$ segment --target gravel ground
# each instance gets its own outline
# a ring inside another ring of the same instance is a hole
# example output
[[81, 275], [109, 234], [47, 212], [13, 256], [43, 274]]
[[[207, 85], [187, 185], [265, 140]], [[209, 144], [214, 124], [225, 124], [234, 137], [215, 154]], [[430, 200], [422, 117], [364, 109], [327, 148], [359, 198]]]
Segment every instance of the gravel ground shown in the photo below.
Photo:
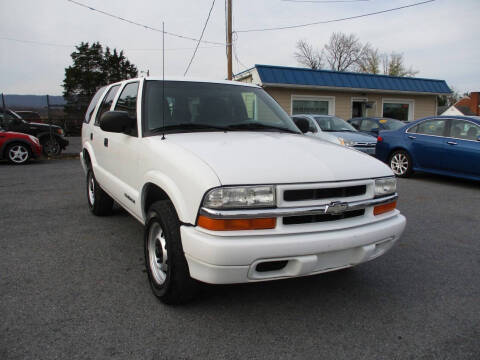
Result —
[[101, 218], [89, 214], [84, 193], [84, 176], [78, 160], [42, 160], [23, 166], [12, 166], [0, 162], [1, 235], [0, 245], [0, 359], [280, 359], [480, 359], [480, 188], [478, 183], [425, 175], [399, 181], [400, 209], [408, 219], [407, 229], [400, 243], [384, 256], [350, 270], [297, 279], [235, 286], [206, 286], [198, 300], [185, 306], [169, 307], [162, 304], [150, 293], [144, 266], [142, 226], [123, 210], [117, 209], [112, 216]]

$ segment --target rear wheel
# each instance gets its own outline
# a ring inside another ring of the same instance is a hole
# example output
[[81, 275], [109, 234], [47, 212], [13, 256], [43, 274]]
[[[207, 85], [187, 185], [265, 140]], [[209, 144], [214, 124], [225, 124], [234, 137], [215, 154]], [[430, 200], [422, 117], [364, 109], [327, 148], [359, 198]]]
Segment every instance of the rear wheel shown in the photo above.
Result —
[[195, 294], [198, 287], [198, 283], [190, 277], [188, 266], [182, 247], [180, 233], [180, 223], [173, 205], [170, 201], [164, 200], [153, 203], [149, 210], [146, 224], [144, 237], [145, 261], [149, 280], [153, 293], [163, 302], [167, 304], [175, 304], [184, 303], [190, 300]]
[[42, 143], [43, 151], [45, 156], [56, 156], [60, 154], [61, 152], [61, 147], [59, 143], [55, 137], [45, 137], [43, 142]]
[[7, 156], [9, 161], [14, 164], [25, 164], [29, 159], [31, 155], [30, 150], [26, 145], [22, 144], [13, 144], [8, 147], [7, 152]]
[[108, 215], [111, 213], [113, 206], [113, 199], [101, 188], [97, 182], [93, 173], [92, 169], [88, 169], [87, 175], [86, 188], [87, 199], [89, 207], [92, 213], [98, 216], [103, 216]]
[[407, 152], [403, 150], [397, 150], [392, 153], [390, 157], [389, 162], [391, 168], [395, 175], [399, 177], [409, 177], [412, 173], [412, 162], [411, 158]]

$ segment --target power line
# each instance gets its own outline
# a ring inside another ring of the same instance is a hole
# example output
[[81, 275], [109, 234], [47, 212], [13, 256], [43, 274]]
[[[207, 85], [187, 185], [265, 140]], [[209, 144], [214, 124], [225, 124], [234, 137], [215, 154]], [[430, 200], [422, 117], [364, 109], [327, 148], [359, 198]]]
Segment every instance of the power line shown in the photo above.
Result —
[[[60, 47], [69, 48], [75, 47], [77, 45], [70, 45], [53, 43], [30, 40], [17, 39], [8, 37], [0, 37], [0, 40], [4, 40], [22, 43], [32, 44], [46, 46]], [[162, 51], [162, 48], [124, 48], [121, 50], [128, 51]], [[191, 50], [196, 48], [194, 47], [182, 47], [178, 48], [173, 48], [165, 49], [165, 51], [174, 51]], [[202, 49], [209, 48], [215, 48], [224, 47], [224, 45], [213, 45], [209, 46], [201, 46], [197, 47]]]
[[279, 27], [265, 28], [253, 29], [237, 30], [234, 32], [240, 33], [255, 32], [268, 31], [288, 29], [298, 28], [302, 27], [306, 27], [314, 25], [331, 23], [354, 19], [371, 16], [403, 9], [421, 5], [432, 2], [437, 0], [428, 0], [420, 2], [395, 8], [394, 8], [365, 14], [342, 18], [322, 21], [315, 22], [303, 24], [286, 26]]
[[69, 2], [85, 8], [102, 14], [128, 23], [134, 25], [150, 30], [163, 33], [167, 35], [179, 38], [194, 41], [200, 41], [204, 43], [219, 45], [228, 45], [224, 43], [202, 40], [174, 33], [164, 31], [160, 29], [156, 28], [127, 19], [107, 12], [102, 10], [100, 10], [74, 0], [65, 0]]
[[194, 59], [199, 45], [202, 40], [204, 33], [211, 15], [213, 8], [215, 4], [215, 0], [213, 0], [206, 20], [199, 39], [197, 45], [195, 49], [188, 65], [184, 73], [184, 77], [186, 75]]
[[371, 0], [324, 0], [326, 1], [318, 0], [282, 0], [280, 1], [289, 2], [308, 3], [338, 3], [357, 2], [367, 2]]

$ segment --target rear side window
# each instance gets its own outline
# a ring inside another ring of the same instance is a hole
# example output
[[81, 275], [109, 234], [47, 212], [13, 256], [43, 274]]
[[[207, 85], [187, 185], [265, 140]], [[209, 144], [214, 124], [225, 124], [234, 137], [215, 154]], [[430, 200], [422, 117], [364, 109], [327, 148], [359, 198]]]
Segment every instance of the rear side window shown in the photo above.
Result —
[[450, 137], [467, 140], [471, 140], [476, 141], [480, 136], [480, 127], [472, 123], [467, 121], [457, 120], [452, 120], [450, 131]]
[[84, 120], [84, 123], [89, 123], [90, 121], [95, 108], [101, 96], [105, 90], [106, 87], [102, 87], [96, 92], [89, 105], [86, 112]]
[[137, 95], [139, 83], [135, 81], [134, 83], [130, 83], [125, 86], [119, 98], [116, 103], [115, 110], [128, 112], [129, 116], [136, 119], [137, 113]]
[[96, 116], [95, 122], [94, 124], [98, 126], [102, 114], [110, 110], [112, 104], [120, 85], [116, 85], [111, 88], [110, 89], [105, 96], [99, 109]]

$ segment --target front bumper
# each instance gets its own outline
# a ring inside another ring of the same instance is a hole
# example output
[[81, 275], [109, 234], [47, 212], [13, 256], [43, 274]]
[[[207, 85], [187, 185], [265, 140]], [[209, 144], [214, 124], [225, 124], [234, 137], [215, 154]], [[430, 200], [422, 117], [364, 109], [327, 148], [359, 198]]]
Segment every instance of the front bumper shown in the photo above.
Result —
[[[215, 284], [240, 283], [270, 280], [292, 277], [311, 275], [352, 266], [376, 258], [389, 250], [400, 237], [404, 230], [406, 223], [406, 218], [395, 209], [395, 215], [377, 222], [345, 229], [307, 233], [221, 237], [209, 234], [190, 226], [181, 226], [181, 232], [182, 244], [192, 277], [203, 282]], [[285, 261], [286, 265], [281, 269], [269, 271], [257, 271], [257, 264], [268, 262]]]

